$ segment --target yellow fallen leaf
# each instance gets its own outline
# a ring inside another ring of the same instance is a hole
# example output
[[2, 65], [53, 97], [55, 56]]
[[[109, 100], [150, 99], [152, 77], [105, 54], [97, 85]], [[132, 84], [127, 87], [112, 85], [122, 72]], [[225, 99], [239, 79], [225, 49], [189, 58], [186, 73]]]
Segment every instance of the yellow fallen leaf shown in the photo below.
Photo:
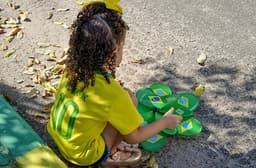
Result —
[[39, 59], [37, 58], [34, 59], [35, 64], [40, 64], [41, 63]]
[[57, 63], [58, 64], [62, 65], [65, 64], [66, 58], [67, 60], [67, 55], [65, 55], [65, 56], [58, 60]]
[[30, 59], [32, 58], [28, 59], [28, 62], [27, 67], [29, 67], [33, 66], [34, 62], [34, 59]]
[[55, 51], [50, 51], [49, 55], [51, 58], [55, 58]]
[[171, 56], [174, 52], [174, 49], [170, 47], [169, 48], [169, 53]]
[[60, 74], [64, 71], [65, 67], [65, 65], [56, 64], [55, 69], [54, 67], [53, 71], [55, 75]]
[[0, 51], [3, 51], [8, 50], [8, 46], [3, 44], [0, 46]]
[[53, 86], [54, 85], [49, 82], [45, 82], [44, 81], [43, 86], [46, 90], [52, 91], [50, 92], [56, 93], [57, 91], [57, 89]]
[[63, 22], [54, 22], [54, 24], [59, 25], [63, 25]]
[[19, 26], [16, 24], [1, 24], [1, 27], [4, 28], [14, 28]]
[[61, 9], [57, 9], [58, 12], [62, 12], [69, 11], [69, 8], [65, 8]]
[[195, 95], [199, 97], [203, 94], [205, 90], [205, 86], [201, 84], [195, 88]]
[[53, 17], [53, 13], [49, 12], [47, 18], [45, 19], [51, 19]]
[[52, 107], [54, 103], [49, 103], [45, 105], [44, 104], [43, 112], [47, 112], [46, 113], [50, 112]]
[[46, 72], [40, 72], [34, 76], [32, 80], [33, 82], [37, 84], [41, 84], [47, 81], [48, 79], [45, 73]]
[[149, 160], [149, 166], [150, 168], [154, 168], [154, 166], [156, 163], [156, 159], [154, 155], [152, 155]]
[[24, 80], [18, 80], [17, 83], [20, 84], [24, 82]]
[[18, 19], [10, 18], [6, 21], [6, 24], [19, 24], [20, 22]]
[[6, 23], [8, 19], [8, 17], [3, 17], [1, 16], [0, 20], [0, 24], [6, 24]]
[[16, 51], [17, 50], [12, 50], [8, 52], [3, 56], [5, 57], [9, 57], [15, 53]]
[[54, 47], [60, 48], [61, 46], [57, 44], [52, 44], [53, 48]]
[[131, 61], [128, 63], [133, 63], [142, 64], [146, 62], [142, 59], [135, 59]]
[[18, 27], [14, 28], [6, 35], [9, 36], [14, 36], [22, 29]]
[[50, 44], [48, 43], [39, 42], [36, 44], [40, 47], [38, 48], [45, 48], [50, 46]]
[[24, 35], [24, 32], [23, 31], [19, 31], [17, 34], [17, 38], [22, 39]]
[[7, 2], [7, 6], [15, 10], [21, 7], [19, 6], [21, 5], [14, 4], [16, 3]]
[[69, 29], [71, 27], [69, 26], [68, 26], [65, 22], [62, 26], [66, 29]]
[[21, 12], [19, 15], [20, 19], [23, 21], [30, 21], [29, 17], [28, 19], [29, 12]]
[[13, 41], [14, 37], [15, 36], [9, 36], [5, 38], [7, 39], [6, 40], [10, 43]]

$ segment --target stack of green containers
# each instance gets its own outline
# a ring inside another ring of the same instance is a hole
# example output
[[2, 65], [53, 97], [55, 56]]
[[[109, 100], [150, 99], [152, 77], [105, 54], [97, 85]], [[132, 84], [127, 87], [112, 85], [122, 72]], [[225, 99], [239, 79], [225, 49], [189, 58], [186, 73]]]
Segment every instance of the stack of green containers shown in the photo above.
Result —
[[201, 122], [193, 117], [193, 113], [199, 105], [199, 101], [198, 97], [193, 94], [189, 93], [185, 93], [173, 94], [172, 90], [166, 85], [162, 83], [154, 83], [147, 88], [142, 88], [137, 91], [136, 95], [138, 102], [138, 110], [144, 119], [145, 123], [143, 124], [149, 124], [163, 117], [164, 114], [169, 111], [169, 109], [173, 107], [175, 110], [173, 114], [182, 116], [183, 118], [176, 128], [171, 130], [166, 128], [156, 135], [141, 143], [141, 145], [145, 150], [152, 151], [157, 151], [163, 147], [166, 140], [166, 136], [177, 134], [187, 136], [193, 136], [198, 134], [201, 132], [202, 128]]

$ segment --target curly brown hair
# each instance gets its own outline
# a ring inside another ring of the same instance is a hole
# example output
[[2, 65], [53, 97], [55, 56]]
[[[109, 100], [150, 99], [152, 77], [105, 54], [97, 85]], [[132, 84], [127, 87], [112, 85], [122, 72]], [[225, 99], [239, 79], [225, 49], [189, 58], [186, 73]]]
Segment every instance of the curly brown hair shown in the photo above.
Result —
[[100, 2], [96, 2], [89, 5], [84, 9], [78, 13], [77, 18], [72, 25], [72, 32], [69, 43], [68, 57], [66, 61], [67, 76], [69, 80], [70, 84], [70, 89], [74, 91], [79, 81], [83, 81], [84, 85], [83, 89], [91, 85], [93, 86], [95, 82], [95, 74], [97, 70], [101, 71], [101, 72], [108, 83], [110, 83], [108, 72], [115, 76], [116, 58], [116, 52], [114, 52], [116, 48], [124, 39], [126, 31], [128, 28], [127, 24], [124, 21], [119, 13], [111, 9], [107, 9], [105, 3]]

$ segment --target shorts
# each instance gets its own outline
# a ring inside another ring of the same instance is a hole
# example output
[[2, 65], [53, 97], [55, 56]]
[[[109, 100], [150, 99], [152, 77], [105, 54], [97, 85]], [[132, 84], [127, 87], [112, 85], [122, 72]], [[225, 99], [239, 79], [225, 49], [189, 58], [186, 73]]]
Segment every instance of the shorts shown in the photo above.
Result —
[[[101, 158], [93, 164], [90, 166], [94, 166], [92, 167], [97, 166], [103, 166], [106, 162], [110, 154], [110, 150], [106, 143], [105, 144], [105, 149], [103, 154]], [[103, 138], [104, 140], [104, 137]]]

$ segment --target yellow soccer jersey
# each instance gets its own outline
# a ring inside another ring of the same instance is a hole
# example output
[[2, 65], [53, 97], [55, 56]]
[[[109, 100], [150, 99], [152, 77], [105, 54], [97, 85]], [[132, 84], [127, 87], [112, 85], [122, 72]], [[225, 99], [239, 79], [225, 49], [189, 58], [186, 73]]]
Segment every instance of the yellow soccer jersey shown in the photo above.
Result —
[[[109, 85], [101, 74], [96, 74], [94, 87], [90, 86], [82, 91], [76, 91], [72, 93], [67, 89], [68, 81], [64, 74], [60, 83], [58, 91], [56, 95], [56, 100], [53, 107], [52, 106], [51, 116], [47, 126], [49, 134], [51, 135], [64, 157], [69, 161], [75, 164], [83, 166], [95, 163], [103, 154], [105, 147], [105, 143], [101, 135], [107, 123], [108, 122], [112, 124], [121, 134], [126, 135], [130, 133], [141, 125], [143, 121], [143, 119], [137, 111], [127, 91], [122, 88], [117, 81], [112, 78], [110, 79], [111, 83]], [[80, 82], [77, 87], [78, 88], [84, 83]]]

